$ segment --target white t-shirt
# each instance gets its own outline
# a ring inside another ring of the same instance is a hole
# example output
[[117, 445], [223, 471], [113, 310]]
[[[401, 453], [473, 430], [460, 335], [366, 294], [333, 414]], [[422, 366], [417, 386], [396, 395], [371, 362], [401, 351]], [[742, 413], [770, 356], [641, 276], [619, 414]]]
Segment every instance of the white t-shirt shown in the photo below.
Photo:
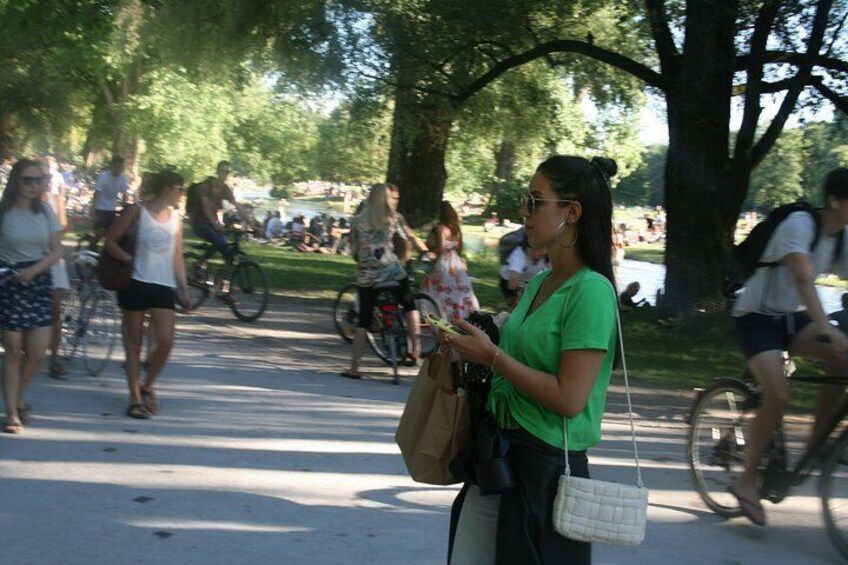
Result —
[[[732, 316], [740, 316], [750, 313], [773, 315], [787, 314], [803, 309], [797, 287], [787, 265], [783, 264], [774, 267], [758, 268], [747, 282], [744, 290], [733, 306]], [[799, 211], [791, 214], [776, 228], [761, 257], [761, 262], [783, 262], [784, 258], [791, 253], [810, 254], [810, 247], [815, 236], [816, 224], [811, 215], [805, 211]], [[842, 277], [848, 276], [848, 242], [844, 245], [842, 255], [831, 265], [838, 236], [831, 237], [822, 233], [811, 256], [816, 276], [826, 272], [831, 272]]]
[[517, 246], [509, 255], [505, 264], [500, 267], [500, 277], [505, 280], [510, 281], [512, 272], [521, 274], [519, 280], [526, 283], [534, 276], [543, 270], [549, 267], [549, 263], [545, 258], [534, 262], [530, 256], [529, 252], [520, 246]]
[[97, 195], [94, 205], [96, 210], [111, 211], [115, 211], [117, 204], [117, 198], [119, 194], [127, 194], [129, 185], [127, 177], [122, 174], [116, 177], [112, 175], [111, 171], [107, 170], [102, 172], [98, 178], [95, 188]]
[[281, 235], [283, 231], [283, 227], [282, 220], [277, 217], [272, 217], [268, 222], [266, 229], [266, 239], [271, 239]]

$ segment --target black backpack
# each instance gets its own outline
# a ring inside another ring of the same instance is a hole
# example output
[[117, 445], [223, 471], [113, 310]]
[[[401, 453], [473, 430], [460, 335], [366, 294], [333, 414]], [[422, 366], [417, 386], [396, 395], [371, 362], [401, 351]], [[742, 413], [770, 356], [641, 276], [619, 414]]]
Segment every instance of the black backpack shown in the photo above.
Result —
[[[764, 262], [760, 260], [772, 235], [777, 228], [790, 214], [800, 211], [809, 212], [815, 223], [815, 234], [810, 246], [811, 255], [820, 239], [822, 230], [821, 219], [818, 213], [819, 209], [804, 201], [799, 201], [793, 203], [782, 205], [772, 210], [765, 219], [754, 227], [744, 241], [734, 246], [731, 255], [729, 274], [726, 278], [724, 288], [724, 295], [729, 298], [733, 298], [757, 269], [764, 267], [775, 267], [782, 263], [778, 261]], [[837, 240], [832, 261], [833, 263], [841, 255], [844, 245], [844, 233]]]
[[526, 241], [526, 236], [524, 226], [506, 234], [499, 240], [497, 249], [501, 265], [506, 264], [509, 257], [512, 252]]

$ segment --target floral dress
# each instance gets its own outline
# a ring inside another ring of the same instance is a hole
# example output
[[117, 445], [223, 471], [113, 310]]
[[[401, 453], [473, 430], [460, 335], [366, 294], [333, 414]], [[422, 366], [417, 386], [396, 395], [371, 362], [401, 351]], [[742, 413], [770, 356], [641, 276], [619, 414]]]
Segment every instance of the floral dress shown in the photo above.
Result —
[[440, 254], [431, 271], [425, 278], [423, 284], [423, 290], [434, 298], [440, 306], [443, 315], [448, 318], [458, 315], [464, 319], [472, 312], [479, 310], [479, 303], [472, 286], [465, 265], [457, 251], [458, 244], [456, 240], [444, 239]]

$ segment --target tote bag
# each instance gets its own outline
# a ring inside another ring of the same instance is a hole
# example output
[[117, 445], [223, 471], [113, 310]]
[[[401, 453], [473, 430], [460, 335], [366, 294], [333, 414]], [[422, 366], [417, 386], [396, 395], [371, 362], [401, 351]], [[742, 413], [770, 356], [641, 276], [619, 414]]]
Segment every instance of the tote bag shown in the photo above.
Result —
[[449, 361], [448, 355], [440, 350], [425, 360], [411, 388], [395, 437], [411, 477], [418, 482], [436, 485], [447, 485], [461, 482], [449, 472], [449, 464], [470, 439], [470, 418], [468, 402], [463, 389], [458, 386], [459, 366]]

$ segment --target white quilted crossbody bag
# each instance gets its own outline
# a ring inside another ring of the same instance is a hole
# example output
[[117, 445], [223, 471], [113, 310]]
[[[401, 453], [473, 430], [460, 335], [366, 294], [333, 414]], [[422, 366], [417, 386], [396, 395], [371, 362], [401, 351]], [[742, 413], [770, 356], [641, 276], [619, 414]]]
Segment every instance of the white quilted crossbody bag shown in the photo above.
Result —
[[568, 454], [568, 432], [567, 419], [563, 417], [565, 460], [565, 470], [559, 481], [553, 512], [553, 523], [555, 531], [566, 538], [587, 542], [598, 542], [621, 545], [637, 545], [644, 541], [649, 493], [642, 481], [626, 365], [620, 317], [616, 307], [619, 342], [621, 346], [622, 361], [629, 417], [636, 468], [636, 485], [632, 486], [571, 476]]

